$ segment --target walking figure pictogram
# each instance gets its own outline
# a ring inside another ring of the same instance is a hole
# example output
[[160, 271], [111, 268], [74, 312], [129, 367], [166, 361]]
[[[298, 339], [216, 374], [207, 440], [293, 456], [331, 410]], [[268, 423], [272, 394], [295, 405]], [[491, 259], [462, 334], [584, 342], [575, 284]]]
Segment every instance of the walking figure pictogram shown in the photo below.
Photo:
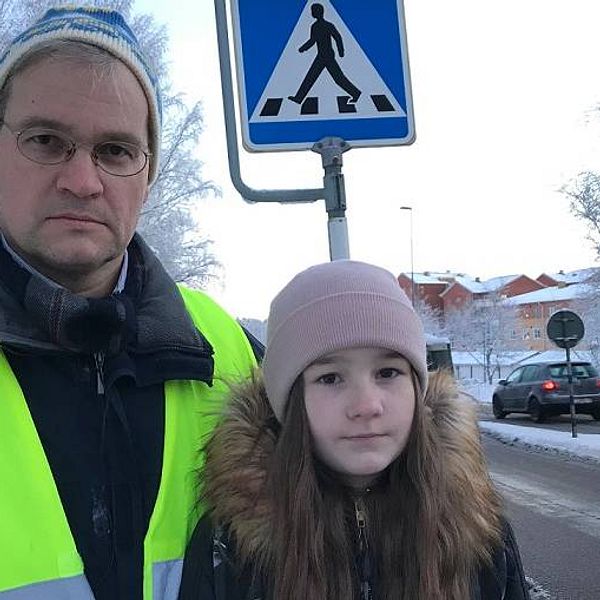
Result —
[[311, 15], [316, 19], [311, 27], [309, 40], [298, 49], [301, 53], [306, 51], [316, 44], [317, 48], [317, 55], [302, 82], [295, 95], [287, 97], [288, 99], [298, 104], [302, 103], [322, 72], [327, 69], [336, 84], [350, 95], [350, 102], [354, 103], [359, 99], [361, 92], [344, 74], [336, 59], [335, 50], [331, 41], [335, 41], [340, 58], [344, 58], [344, 49], [342, 37], [333, 23], [325, 20], [323, 4], [315, 3], [311, 5]]

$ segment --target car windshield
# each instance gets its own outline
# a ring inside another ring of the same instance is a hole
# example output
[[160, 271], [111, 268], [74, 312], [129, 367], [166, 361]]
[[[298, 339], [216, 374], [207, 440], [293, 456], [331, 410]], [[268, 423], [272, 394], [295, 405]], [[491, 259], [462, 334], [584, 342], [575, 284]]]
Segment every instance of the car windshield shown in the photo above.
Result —
[[[593, 377], [597, 376], [597, 371], [591, 364], [587, 364], [572, 364], [572, 368], [573, 376], [580, 379]], [[567, 364], [557, 364], [549, 366], [551, 378], [567, 378], [568, 374]]]

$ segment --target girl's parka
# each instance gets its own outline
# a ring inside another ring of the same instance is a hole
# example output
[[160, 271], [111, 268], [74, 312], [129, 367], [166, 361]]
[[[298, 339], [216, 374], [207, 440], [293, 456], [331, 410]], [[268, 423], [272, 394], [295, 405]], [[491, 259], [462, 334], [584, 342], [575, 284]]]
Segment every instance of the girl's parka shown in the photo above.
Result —
[[[501, 501], [490, 479], [483, 456], [474, 404], [460, 395], [450, 374], [438, 373], [430, 377], [426, 398], [418, 400], [412, 431], [405, 451], [390, 467], [381, 481], [359, 497], [343, 487], [313, 456], [289, 457], [289, 436], [302, 436], [292, 445], [305, 449], [309, 437], [303, 403], [293, 396], [302, 394], [301, 386], [294, 386], [290, 400], [291, 417], [304, 423], [305, 428], [290, 430], [276, 420], [259, 376], [236, 390], [227, 414], [208, 443], [202, 499], [209, 512], [196, 529], [186, 556], [180, 600], [322, 600], [352, 599], [361, 600], [525, 600], [529, 597], [518, 550], [508, 523], [503, 519]], [[366, 590], [362, 584], [366, 570], [372, 585]]]

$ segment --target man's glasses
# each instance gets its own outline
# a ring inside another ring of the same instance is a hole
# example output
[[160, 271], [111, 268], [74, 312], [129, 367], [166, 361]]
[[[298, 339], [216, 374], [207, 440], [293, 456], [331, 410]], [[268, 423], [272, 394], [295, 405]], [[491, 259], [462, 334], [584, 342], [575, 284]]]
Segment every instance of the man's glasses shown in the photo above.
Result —
[[[28, 159], [36, 163], [46, 165], [55, 165], [70, 160], [78, 148], [90, 148], [74, 141], [62, 132], [48, 128], [38, 127], [27, 128], [20, 131], [14, 131], [4, 122], [0, 122], [0, 126], [4, 126], [16, 137], [17, 147], [21, 154]], [[93, 163], [107, 173], [121, 177], [133, 176], [139, 173], [145, 168], [151, 154], [141, 149], [138, 145], [122, 141], [112, 140], [99, 143], [93, 146], [90, 153]]]

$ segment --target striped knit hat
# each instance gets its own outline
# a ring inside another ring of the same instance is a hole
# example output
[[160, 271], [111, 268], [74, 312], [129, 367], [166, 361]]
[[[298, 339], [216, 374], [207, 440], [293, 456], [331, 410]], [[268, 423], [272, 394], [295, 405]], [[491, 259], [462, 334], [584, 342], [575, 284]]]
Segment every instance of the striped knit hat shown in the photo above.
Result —
[[316, 359], [337, 350], [362, 347], [380, 347], [398, 352], [410, 363], [417, 375], [421, 392], [425, 392], [428, 380], [425, 337], [422, 323], [395, 277], [389, 271], [370, 264], [348, 260], [339, 260], [314, 266], [295, 276], [272, 301], [268, 320], [266, 351], [262, 365], [267, 396], [277, 418], [283, 420], [291, 388], [297, 377]]
[[150, 143], [149, 183], [153, 183], [157, 176], [159, 160], [162, 114], [162, 105], [157, 77], [145, 59], [138, 41], [120, 13], [107, 9], [92, 7], [63, 6], [48, 10], [41, 19], [14, 39], [4, 54], [0, 56], [0, 89], [2, 89], [13, 67], [28, 53], [43, 44], [57, 40], [78, 41], [104, 49], [125, 64], [137, 78], [146, 96], [149, 108], [151, 138]]

